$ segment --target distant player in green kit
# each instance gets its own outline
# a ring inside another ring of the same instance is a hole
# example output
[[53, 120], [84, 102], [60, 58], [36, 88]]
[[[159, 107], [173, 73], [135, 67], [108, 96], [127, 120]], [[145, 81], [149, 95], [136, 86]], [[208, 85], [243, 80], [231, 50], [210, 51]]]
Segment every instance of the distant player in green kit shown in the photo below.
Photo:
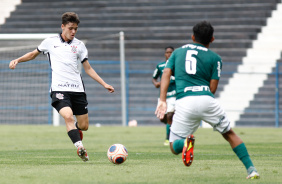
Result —
[[182, 46], [174, 51], [168, 61], [165, 69], [164, 69], [161, 81], [160, 100], [155, 113], [158, 118], [162, 119], [166, 112], [166, 94], [169, 84], [171, 75], [175, 76], [176, 89], [177, 97], [176, 95], [175, 113], [173, 117], [173, 121], [170, 134], [170, 146], [172, 153], [177, 154], [182, 153], [182, 158], [185, 165], [189, 167], [192, 163], [194, 155], [193, 156], [194, 143], [195, 139], [193, 135], [198, 128], [202, 120], [209, 124], [227, 140], [235, 153], [245, 166], [248, 174], [247, 179], [259, 179], [259, 175], [251, 160], [245, 145], [243, 142], [230, 127], [230, 123], [224, 111], [214, 97], [218, 84], [222, 67], [222, 62], [220, 56], [214, 52], [208, 49], [210, 44], [214, 41], [213, 34], [214, 30], [210, 23], [203, 21], [196, 24], [193, 28], [193, 33], [192, 37], [193, 43]]
[[[164, 143], [165, 147], [169, 145], [169, 141], [170, 127], [172, 122], [172, 118], [174, 114], [175, 108], [176, 92], [175, 87], [176, 89], [174, 77], [172, 76], [171, 75], [170, 83], [168, 89], [166, 98], [167, 106], [167, 110], [165, 115], [163, 119], [160, 121], [166, 124], [166, 139]], [[165, 48], [165, 61], [158, 64], [155, 69], [153, 75], [152, 82], [156, 88], [159, 88], [160, 86], [160, 81], [158, 81], [158, 77], [159, 78], [161, 79], [163, 71], [164, 67], [165, 69], [166, 62], [171, 55], [174, 50], [175, 49], [171, 46], [169, 46]]]

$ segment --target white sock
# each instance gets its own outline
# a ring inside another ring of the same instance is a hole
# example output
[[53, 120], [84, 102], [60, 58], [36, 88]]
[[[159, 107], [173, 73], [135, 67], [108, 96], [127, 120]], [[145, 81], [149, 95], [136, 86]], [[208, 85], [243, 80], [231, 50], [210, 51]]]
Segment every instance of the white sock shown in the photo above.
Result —
[[77, 148], [81, 146], [83, 146], [82, 141], [78, 141], [74, 143], [74, 146]]

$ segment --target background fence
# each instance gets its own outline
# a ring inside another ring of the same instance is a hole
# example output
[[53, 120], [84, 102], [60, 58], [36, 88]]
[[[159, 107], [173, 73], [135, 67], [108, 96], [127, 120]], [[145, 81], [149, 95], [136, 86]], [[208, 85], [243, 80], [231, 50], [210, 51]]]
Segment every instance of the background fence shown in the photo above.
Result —
[[[49, 63], [44, 56], [40, 56], [37, 60], [19, 64], [15, 70], [10, 70], [8, 67], [10, 61], [6, 60], [0, 61], [0, 91], [1, 95], [0, 104], [0, 124], [52, 124], [52, 114], [51, 99], [49, 96], [49, 90], [51, 79], [51, 72]], [[82, 70], [82, 77], [86, 88], [87, 96], [89, 103], [89, 116], [90, 124], [117, 125], [121, 125], [122, 121], [121, 112], [120, 64], [119, 61], [90, 61], [91, 65], [104, 80], [115, 87], [116, 92], [111, 94], [95, 81], [85, 74], [84, 70]], [[154, 112], [156, 107], [159, 90], [154, 87], [151, 81], [153, 71], [158, 61], [145, 61], [135, 62], [130, 61], [125, 64], [126, 82], [126, 99], [127, 107], [126, 112], [127, 122], [131, 120], [137, 120], [139, 125], [160, 125], [159, 120], [155, 117]], [[264, 82], [269, 84], [264, 86], [255, 96], [253, 102], [250, 102], [250, 106], [246, 108], [240, 119], [236, 124], [239, 126], [272, 126], [279, 127], [279, 116], [282, 112], [279, 101], [279, 78], [281, 74], [282, 63], [277, 63], [277, 67], [272, 72], [268, 74], [268, 79]], [[236, 71], [222, 71], [222, 80], [219, 85], [216, 97], [220, 94], [226, 84], [225, 78], [230, 78]], [[265, 119], [266, 122], [262, 124], [248, 124], [248, 121], [256, 123], [256, 119]], [[224, 68], [231, 68], [232, 63], [224, 63]]]

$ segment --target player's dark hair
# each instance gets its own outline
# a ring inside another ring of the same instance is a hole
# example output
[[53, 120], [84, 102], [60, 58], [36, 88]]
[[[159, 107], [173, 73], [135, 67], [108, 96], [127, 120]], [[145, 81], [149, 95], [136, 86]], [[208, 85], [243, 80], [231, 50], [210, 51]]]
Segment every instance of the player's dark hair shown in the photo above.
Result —
[[63, 14], [62, 17], [62, 24], [66, 25], [67, 24], [71, 22], [72, 23], [76, 23], [78, 25], [80, 22], [79, 18], [77, 14], [73, 12], [67, 12]]
[[195, 40], [200, 43], [206, 45], [210, 43], [213, 36], [214, 29], [210, 23], [206, 21], [202, 21], [198, 23], [193, 27], [193, 33], [195, 37]]
[[173, 50], [174, 52], [174, 47], [170, 46], [166, 46], [168, 47], [165, 47], [165, 51], [169, 48]]

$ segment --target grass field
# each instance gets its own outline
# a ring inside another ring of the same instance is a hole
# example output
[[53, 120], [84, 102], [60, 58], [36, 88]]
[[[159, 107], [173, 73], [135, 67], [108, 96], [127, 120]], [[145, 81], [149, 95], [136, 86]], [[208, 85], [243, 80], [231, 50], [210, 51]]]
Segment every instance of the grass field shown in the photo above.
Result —
[[[234, 129], [244, 141], [247, 147], [253, 161], [261, 176], [261, 180], [245, 180], [247, 174], [243, 165], [235, 155], [227, 143], [220, 134], [209, 129], [204, 129], [200, 128], [195, 135], [196, 138], [193, 164], [189, 167], [185, 167], [181, 159], [181, 155], [175, 155], [171, 154], [169, 148], [163, 145], [165, 130], [165, 126], [127, 127], [116, 127], [106, 126], [98, 127], [90, 126], [90, 129], [84, 133], [84, 145], [87, 149], [90, 161], [85, 163], [77, 156], [75, 148], [68, 137], [64, 126], [59, 127], [47, 126], [18, 126], [0, 125], [1, 142], [0, 161], [0, 183], [3, 184], [45, 184], [64, 184], [81, 183], [85, 184], [92, 183], [175, 183], [225, 183], [262, 183], [266, 184], [275, 183], [282, 183], [282, 129], [268, 128], [236, 128]], [[106, 155], [108, 147], [114, 143], [121, 143], [125, 145], [129, 153], [128, 159], [122, 165], [115, 165], [109, 162]]]

